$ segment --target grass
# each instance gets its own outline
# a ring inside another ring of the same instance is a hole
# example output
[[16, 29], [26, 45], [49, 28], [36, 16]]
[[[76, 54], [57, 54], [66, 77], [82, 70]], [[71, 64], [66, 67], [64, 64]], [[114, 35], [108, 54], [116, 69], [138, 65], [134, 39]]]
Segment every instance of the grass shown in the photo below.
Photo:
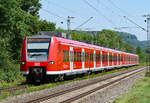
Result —
[[24, 84], [25, 82], [25, 78], [21, 80], [16, 80], [13, 82], [9, 83], [5, 82], [1, 82], [0, 85], [0, 89], [5, 88], [11, 87]]
[[[26, 89], [19, 90], [12, 92], [5, 92], [0, 94], [0, 101], [8, 97], [9, 96], [14, 96], [25, 93], [29, 93], [35, 91], [44, 90], [42, 89], [50, 88], [60, 85], [68, 83], [75, 81], [83, 80], [86, 79], [93, 78], [95, 77], [104, 75], [116, 72], [123, 71], [129, 69], [135, 68], [139, 66], [134, 66], [134, 67], [125, 68], [112, 70], [107, 72], [103, 72], [96, 74], [93, 73], [93, 74], [81, 77], [75, 78], [71, 80], [62, 81], [53, 83], [42, 84], [37, 86], [33, 85], [29, 85]], [[6, 84], [7, 87], [10, 86], [20, 85], [22, 83], [20, 82], [15, 82], [13, 83], [8, 85], [6, 82]], [[4, 87], [5, 85], [1, 86], [0, 84], [0, 87]], [[138, 65], [140, 66], [142, 65]]]
[[144, 77], [142, 80], [138, 81], [136, 85], [126, 94], [122, 97], [117, 99], [116, 99], [114, 103], [150, 103], [150, 77]]

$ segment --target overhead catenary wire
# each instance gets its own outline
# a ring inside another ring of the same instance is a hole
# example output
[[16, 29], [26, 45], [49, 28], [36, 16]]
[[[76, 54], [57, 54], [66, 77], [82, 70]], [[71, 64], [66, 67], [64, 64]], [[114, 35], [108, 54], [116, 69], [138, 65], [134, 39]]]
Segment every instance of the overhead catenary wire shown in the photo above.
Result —
[[94, 17], [90, 17], [90, 18], [75, 28], [75, 30], [79, 28], [85, 24], [93, 18]]
[[[101, 1], [103, 0], [99, 0], [99, 2], [101, 5], [102, 6], [107, 10], [111, 12], [113, 14], [119, 17], [120, 19], [120, 24], [122, 24], [123, 19], [124, 21], [123, 15], [121, 15], [117, 12], [115, 10], [111, 10], [113, 9], [109, 6], [108, 6], [103, 2]], [[120, 27], [116, 27], [114, 28], [118, 28]], [[121, 29], [120, 28], [120, 30], [121, 30]]]
[[84, 2], [90, 7], [94, 10], [104, 18], [107, 20], [105, 21], [107, 21], [112, 25], [115, 27], [116, 27], [115, 23], [114, 23], [108, 18], [98, 9], [96, 8], [86, 0], [83, 0], [83, 2]]
[[67, 19], [61, 16], [57, 15], [57, 14], [50, 11], [43, 8], [40, 9], [48, 13], [49, 13], [49, 14], [62, 19], [67, 20]]
[[[132, 15], [123, 9], [121, 8], [117, 5], [111, 0], [107, 0], [109, 3], [117, 9], [124, 14], [134, 18], [136, 18], [136, 17]], [[138, 19], [137, 18], [137, 20], [138, 20]]]
[[143, 30], [147, 32], [147, 30], [141, 26], [136, 23], [125, 16], [123, 17], [129, 21]]
[[[47, 0], [47, 2], [56, 6], [64, 10], [73, 14], [81, 15], [79, 16], [81, 17], [82, 14], [79, 13], [75, 10], [73, 10], [69, 8], [67, 8], [61, 5], [51, 1], [52, 0]], [[82, 16], [83, 18], [87, 18], [83, 16]]]
[[[57, 14], [50, 11], [46, 9], [42, 8], [40, 9], [50, 14], [51, 15], [56, 16], [54, 17], [60, 18], [66, 21], [67, 21], [67, 19], [61, 16], [57, 15]], [[77, 25], [78, 24], [72, 21], [73, 23]]]

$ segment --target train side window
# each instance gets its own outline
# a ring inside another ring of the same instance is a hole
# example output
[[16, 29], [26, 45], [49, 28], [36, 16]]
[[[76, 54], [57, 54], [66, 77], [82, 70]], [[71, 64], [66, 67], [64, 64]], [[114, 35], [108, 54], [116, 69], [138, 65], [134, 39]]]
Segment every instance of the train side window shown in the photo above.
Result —
[[93, 56], [93, 61], [96, 61], [96, 53], [94, 53]]
[[93, 53], [90, 53], [90, 60], [92, 63], [93, 59]]
[[77, 52], [77, 61], [78, 63], [80, 58], [79, 57], [79, 52]]
[[92, 56], [90, 52], [90, 61], [92, 61], [91, 56]]
[[79, 61], [81, 62], [81, 52], [79, 52], [79, 57], [80, 57]]
[[74, 51], [74, 62], [76, 62], [76, 51]]
[[108, 54], [106, 54], [106, 61], [108, 61]]
[[94, 61], [94, 53], [92, 53], [92, 61]]
[[85, 56], [84, 60], [86, 63], [87, 59], [86, 61], [86, 55], [87, 53], [85, 51], [84, 56]]
[[102, 58], [102, 62], [104, 62], [105, 54], [103, 54]]
[[86, 53], [86, 60], [88, 63], [89, 59], [89, 53]]
[[114, 62], [116, 62], [116, 56], [114, 56]]
[[96, 53], [96, 61], [99, 62], [100, 60], [100, 54], [98, 53]]
[[109, 61], [112, 62], [112, 55], [109, 55]]
[[67, 49], [67, 62], [69, 62], [69, 51]]
[[63, 62], [66, 62], [66, 52], [67, 51], [63, 50]]
[[89, 63], [90, 59], [90, 53], [87, 53], [87, 60]]
[[87, 63], [87, 53], [85, 51], [85, 60]]

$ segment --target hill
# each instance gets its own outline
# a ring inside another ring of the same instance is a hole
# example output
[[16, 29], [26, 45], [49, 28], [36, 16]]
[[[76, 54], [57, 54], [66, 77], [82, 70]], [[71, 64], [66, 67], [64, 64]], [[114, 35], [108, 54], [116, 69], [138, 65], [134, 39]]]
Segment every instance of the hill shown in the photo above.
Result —
[[127, 42], [131, 45], [135, 47], [138, 47], [139, 46], [143, 49], [147, 48], [146, 47], [146, 41], [139, 41], [135, 35], [130, 33], [122, 32], [117, 31], [117, 35], [118, 33], [123, 39], [123, 40]]
[[[122, 39], [132, 46], [134, 47], [138, 47], [138, 46], [142, 48], [143, 49], [147, 48], [146, 47], [146, 43], [148, 42], [144, 41], [139, 41], [136, 36], [136, 35], [129, 33], [125, 32], [121, 32], [117, 31], [115, 32], [122, 37]], [[89, 34], [95, 35], [99, 32], [101, 31], [85, 31]]]

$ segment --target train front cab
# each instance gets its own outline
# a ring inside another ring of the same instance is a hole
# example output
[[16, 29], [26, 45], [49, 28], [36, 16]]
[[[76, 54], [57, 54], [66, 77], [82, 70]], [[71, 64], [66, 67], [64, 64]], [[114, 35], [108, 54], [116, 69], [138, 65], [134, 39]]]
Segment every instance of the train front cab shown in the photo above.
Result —
[[51, 37], [49, 36], [32, 36], [24, 39], [22, 48], [21, 57], [20, 70], [23, 75], [27, 76], [27, 80], [38, 81], [39, 81], [43, 80], [46, 76], [49, 70], [56, 71], [56, 58], [54, 54], [56, 52], [54, 52], [57, 48], [51, 45], [57, 45], [57, 43], [52, 42]]

